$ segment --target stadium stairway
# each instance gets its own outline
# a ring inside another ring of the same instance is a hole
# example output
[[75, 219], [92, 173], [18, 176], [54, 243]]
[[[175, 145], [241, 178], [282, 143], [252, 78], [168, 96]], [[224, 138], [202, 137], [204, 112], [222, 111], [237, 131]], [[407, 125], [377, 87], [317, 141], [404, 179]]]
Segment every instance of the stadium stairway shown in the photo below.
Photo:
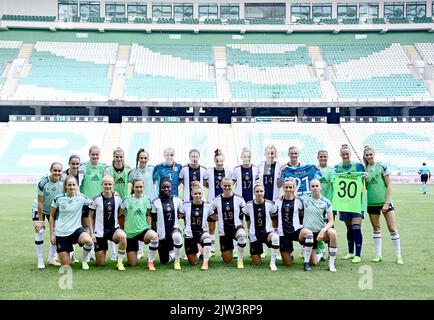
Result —
[[346, 144], [351, 147], [352, 155], [353, 155], [353, 159], [356, 158], [360, 161], [362, 161], [357, 151], [355, 150], [343, 128], [338, 124], [328, 124], [327, 127], [328, 132], [334, 143], [337, 149], [340, 150], [340, 147], [344, 144]]
[[416, 61], [424, 60], [423, 59], [420, 55], [415, 47], [411, 45], [402, 45], [403, 48], [405, 52], [409, 58], [412, 64], [409, 67], [414, 77], [420, 77], [420, 75], [418, 71], [417, 72]]
[[123, 99], [126, 83], [126, 78], [129, 66], [130, 46], [119, 46], [118, 49], [116, 63], [114, 66], [113, 70], [112, 83], [110, 93], [110, 99]]
[[434, 97], [434, 80], [425, 80], [424, 82], [426, 86], [432, 97]]
[[0, 122], [0, 141], [3, 141], [4, 137], [6, 134], [8, 130], [8, 123], [6, 122]]
[[[337, 94], [336, 89], [330, 80], [326, 80], [322, 77], [316, 75], [315, 77], [319, 79], [320, 85], [321, 90], [323, 94], [323, 96], [330, 100], [335, 99], [337, 99]], [[308, 46], [307, 48], [310, 56], [312, 60], [312, 67], [309, 67], [310, 71], [312, 68], [314, 72], [314, 74], [316, 74], [315, 69], [315, 63], [319, 62], [320, 63], [325, 63], [324, 60], [321, 50], [319, 46]]]
[[215, 72], [217, 97], [222, 100], [229, 100], [231, 97], [231, 89], [230, 84], [228, 80], [228, 71], [226, 49], [224, 46], [215, 46], [213, 48], [215, 64]]
[[[233, 167], [239, 164], [240, 162], [238, 154], [240, 154], [241, 150], [235, 150], [235, 141], [234, 130], [232, 129], [230, 124], [219, 124], [218, 127], [219, 132], [218, 137], [218, 148], [220, 148], [225, 156], [225, 162], [226, 166]], [[213, 149], [211, 154], [215, 154]]]
[[0, 93], [0, 96], [3, 97], [13, 96], [19, 84], [18, 77], [24, 77], [28, 76], [31, 68], [31, 64], [27, 63], [31, 55], [33, 47], [33, 44], [22, 44], [17, 56], [16, 59], [21, 59], [24, 61], [24, 65], [21, 71], [14, 74], [14, 70], [11, 69], [12, 65], [9, 63], [5, 71], [5, 75], [8, 75]]
[[321, 50], [319, 46], [307, 46], [308, 51], [310, 56], [312, 60], [312, 63], [315, 64], [315, 62], [324, 62], [323, 56], [322, 55]]
[[113, 152], [116, 148], [120, 146], [121, 128], [121, 124], [115, 124], [109, 123], [104, 136], [101, 148], [101, 161], [106, 164], [111, 164], [113, 159]]

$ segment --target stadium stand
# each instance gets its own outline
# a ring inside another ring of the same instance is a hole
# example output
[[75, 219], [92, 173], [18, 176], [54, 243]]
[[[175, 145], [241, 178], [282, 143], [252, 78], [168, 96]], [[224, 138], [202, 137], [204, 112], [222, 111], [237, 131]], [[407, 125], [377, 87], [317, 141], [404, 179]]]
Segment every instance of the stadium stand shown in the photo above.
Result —
[[215, 77], [210, 73], [212, 54], [212, 47], [192, 46], [178, 47], [164, 46], [157, 46], [145, 47], [134, 43], [131, 48], [130, 61], [130, 65], [134, 65], [134, 74], [132, 78], [127, 81], [126, 91], [125, 95], [127, 99], [152, 98], [174, 99], [181, 98], [190, 98], [195, 99], [216, 97], [216, 90]]
[[339, 97], [344, 98], [385, 98], [408, 97], [420, 98], [425, 97], [430, 97], [430, 93], [425, 86], [422, 79], [414, 77], [409, 67], [411, 63], [403, 48], [400, 44], [394, 43], [388, 46], [378, 45], [323, 45], [321, 48], [325, 61], [333, 65], [335, 76], [334, 84]]
[[22, 43], [21, 41], [0, 41], [0, 89], [2, 88], [3, 84], [6, 80], [7, 76], [5, 73], [7, 65], [13, 61], [16, 58]]
[[415, 46], [417, 50], [423, 58], [429, 64], [433, 65], [434, 63], [434, 43], [415, 43]]
[[120, 146], [126, 150], [126, 160], [131, 166], [135, 166], [135, 162], [137, 150], [143, 148], [149, 152], [150, 156], [150, 163], [155, 164], [164, 161], [163, 154], [164, 148], [171, 146], [175, 149], [175, 160], [183, 165], [189, 162], [189, 158], [188, 151], [193, 148], [200, 150], [201, 158], [200, 163], [205, 166], [213, 166], [213, 152], [219, 145], [219, 132], [217, 123], [145, 123], [136, 123], [122, 122], [122, 129], [120, 141]]
[[68, 161], [69, 156], [73, 153], [80, 155], [85, 162], [88, 157], [88, 149], [92, 144], [101, 145], [105, 132], [107, 126], [107, 122], [96, 123], [80, 122], [9, 122], [7, 131], [2, 140], [0, 151], [0, 158], [3, 164], [0, 170], [0, 175], [40, 175], [49, 172], [49, 166], [54, 161], [58, 161], [66, 165]]
[[226, 46], [228, 61], [228, 65], [233, 65], [233, 77], [229, 79], [231, 83], [232, 98], [271, 99], [298, 99], [321, 98], [322, 94], [318, 81], [310, 76], [308, 66], [313, 63], [305, 46], [300, 44], [230, 44]]
[[31, 68], [29, 76], [20, 78], [20, 83], [14, 96], [16, 98], [27, 98], [44, 100], [63, 99], [103, 100], [107, 100], [110, 92], [111, 81], [108, 77], [108, 68], [110, 64], [114, 64], [116, 60], [116, 55], [118, 47], [118, 43], [84, 43], [60, 42], [56, 43], [50, 42], [37, 42], [35, 46], [29, 61]]
[[288, 161], [288, 150], [290, 146], [294, 145], [298, 147], [299, 151], [299, 158], [301, 163], [309, 164], [316, 161], [317, 152], [321, 149], [325, 149], [329, 151], [329, 164], [333, 165], [339, 162], [339, 153], [328, 131], [327, 123], [298, 123], [293, 122], [289, 123], [273, 123], [271, 126], [270, 123], [233, 123], [232, 125], [236, 150], [240, 151], [244, 147], [250, 148], [252, 155], [252, 162], [256, 164], [264, 160], [264, 147], [270, 143], [276, 146], [278, 153], [277, 161], [284, 163]]
[[392, 172], [393, 175], [416, 175], [418, 170], [423, 162], [434, 162], [434, 153], [431, 148], [434, 144], [434, 123], [341, 123], [341, 127], [345, 131], [355, 150], [362, 156], [364, 146], [370, 145], [374, 147], [377, 159], [386, 164]]

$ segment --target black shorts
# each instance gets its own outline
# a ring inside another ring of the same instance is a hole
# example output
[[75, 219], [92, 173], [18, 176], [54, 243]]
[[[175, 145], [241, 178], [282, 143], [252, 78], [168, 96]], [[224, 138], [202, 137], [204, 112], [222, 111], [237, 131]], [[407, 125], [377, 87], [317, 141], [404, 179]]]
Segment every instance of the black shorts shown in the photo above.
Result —
[[87, 206], [83, 206], [82, 211], [82, 218], [88, 218], [89, 216], [89, 207]]
[[[367, 210], [368, 212], [368, 214], [379, 215], [382, 213], [384, 213], [382, 210], [383, 206], [368, 206]], [[395, 209], [391, 203], [389, 203], [388, 208], [386, 212], [394, 211]]]
[[[318, 241], [317, 242], [317, 237], [319, 233], [320, 232], [313, 232], [313, 244], [312, 248], [315, 249], [317, 249]], [[325, 243], [329, 243], [329, 241], [324, 241]]]
[[[32, 221], [39, 221], [38, 211], [32, 209]], [[43, 218], [45, 222], [46, 219], [48, 223], [49, 221], [49, 215], [47, 215], [43, 214]]]
[[113, 237], [116, 232], [119, 228], [114, 228], [108, 232], [104, 234], [104, 237], [96, 237], [95, 249], [95, 252], [102, 251], [107, 251], [108, 249], [108, 241], [112, 241], [116, 243], [116, 244], [119, 242], [113, 241]]
[[293, 252], [294, 250], [293, 245], [293, 241], [299, 241], [299, 235], [301, 231], [304, 228], [300, 228], [288, 234], [283, 235], [285, 236], [280, 236], [280, 251], [283, 252]]
[[429, 175], [427, 174], [421, 174], [420, 178], [421, 180], [421, 182], [423, 182], [427, 183], [429, 178]]
[[193, 232], [193, 237], [185, 237], [184, 242], [185, 247], [185, 251], [187, 255], [193, 254], [197, 254], [198, 252], [198, 244], [201, 244], [201, 238], [203, 234], [203, 232]]
[[173, 232], [177, 231], [181, 233], [181, 231], [177, 228], [173, 228], [171, 232], [166, 230], [166, 238], [161, 240], [159, 240], [159, 246], [158, 250], [161, 263], [165, 264], [169, 262], [169, 255], [170, 251], [174, 250], [174, 246], [172, 236]]
[[270, 233], [265, 231], [266, 232], [256, 233], [255, 235], [257, 240], [253, 242], [250, 242], [250, 254], [253, 255], [261, 255], [263, 252], [263, 244], [266, 244], [270, 249], [271, 245], [267, 240]]
[[136, 251], [138, 251], [139, 246], [138, 241], [143, 241], [144, 238], [146, 234], [149, 230], [151, 230], [150, 228], [146, 228], [144, 231], [132, 238], [127, 238], [127, 252]]
[[243, 229], [243, 226], [239, 226], [228, 230], [227, 229], [223, 230], [225, 231], [225, 235], [219, 237], [220, 243], [220, 251], [222, 252], [232, 250], [234, 249], [233, 240], [236, 240], [235, 236], [237, 232], [239, 229]]
[[73, 250], [73, 244], [79, 243], [78, 242], [79, 238], [83, 232], [84, 232], [82, 228], [78, 228], [78, 229], [74, 231], [71, 235], [63, 237], [59, 236], [56, 236], [56, 243], [57, 251], [58, 253], [65, 252], [72, 252]]

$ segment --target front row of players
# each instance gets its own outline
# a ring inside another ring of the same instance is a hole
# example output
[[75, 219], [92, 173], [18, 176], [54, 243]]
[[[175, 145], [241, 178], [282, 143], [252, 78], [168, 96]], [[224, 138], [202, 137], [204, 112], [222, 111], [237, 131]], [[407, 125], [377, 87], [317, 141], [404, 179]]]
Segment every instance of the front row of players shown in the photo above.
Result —
[[[329, 271], [336, 272], [335, 261], [337, 250], [337, 237], [333, 225], [333, 215], [330, 201], [321, 195], [321, 183], [317, 180], [312, 180], [310, 184], [311, 195], [295, 198], [295, 180], [287, 179], [284, 183], [284, 195], [274, 203], [264, 198], [265, 191], [263, 185], [259, 180], [254, 187], [254, 199], [246, 204], [243, 198], [232, 192], [233, 182], [231, 178], [223, 178], [222, 183], [223, 192], [209, 204], [203, 200], [203, 190], [198, 182], [193, 183], [192, 191], [193, 201], [182, 203], [181, 199], [172, 195], [171, 184], [168, 180], [161, 180], [159, 196], [151, 203], [143, 192], [144, 182], [140, 179], [135, 179], [132, 184], [132, 193], [122, 200], [117, 193], [113, 191], [114, 181], [111, 176], [105, 176], [101, 183], [103, 191], [92, 200], [77, 192], [76, 178], [72, 177], [65, 178], [63, 192], [55, 197], [51, 206], [50, 219], [50, 238], [52, 245], [56, 245], [61, 265], [70, 265], [72, 261], [70, 255], [73, 250], [73, 244], [77, 243], [83, 247], [82, 268], [88, 270], [87, 257], [94, 244], [97, 267], [105, 264], [109, 240], [117, 244], [117, 270], [125, 270], [123, 263], [126, 254], [129, 266], [136, 266], [139, 240], [149, 245], [147, 266], [149, 270], [155, 271], [154, 261], [157, 250], [162, 264], [174, 262], [174, 269], [181, 269], [180, 259], [184, 236], [185, 250], [189, 264], [197, 265], [199, 256], [203, 256], [202, 270], [207, 270], [209, 258], [211, 254], [211, 236], [208, 231], [208, 225], [218, 222], [222, 258], [225, 263], [230, 263], [233, 258], [234, 240], [237, 245], [237, 268], [244, 268], [243, 260], [247, 241], [247, 234], [244, 228], [243, 217], [246, 217], [252, 262], [255, 266], [260, 264], [264, 244], [271, 248], [270, 270], [277, 271], [276, 258], [280, 250], [282, 256], [283, 264], [288, 266], [292, 264], [293, 241], [297, 241], [304, 246], [304, 270], [311, 271], [311, 265], [319, 264], [315, 252], [318, 241], [329, 242]], [[89, 233], [83, 230], [81, 220], [83, 206], [89, 206]], [[184, 219], [183, 237], [178, 219]]]

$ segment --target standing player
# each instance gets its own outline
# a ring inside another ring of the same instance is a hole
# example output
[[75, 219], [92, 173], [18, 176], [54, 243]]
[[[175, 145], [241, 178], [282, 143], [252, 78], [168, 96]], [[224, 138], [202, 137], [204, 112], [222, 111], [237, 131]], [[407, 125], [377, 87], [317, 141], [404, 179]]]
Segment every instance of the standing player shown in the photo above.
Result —
[[171, 194], [171, 184], [169, 180], [163, 180], [160, 181], [160, 190], [159, 197], [152, 202], [152, 223], [153, 229], [157, 231], [159, 239], [159, 246], [158, 250], [161, 264], [166, 264], [174, 261], [174, 269], [179, 270], [181, 269], [180, 262], [182, 243], [182, 236], [178, 220], [178, 210], [182, 203], [181, 199]]
[[[215, 153], [214, 159], [215, 167], [212, 167], [207, 170], [204, 185], [209, 189], [208, 196], [208, 203], [212, 203], [215, 198], [223, 193], [222, 182], [224, 177], [232, 177], [232, 171], [224, 167], [225, 158], [221, 150], [218, 149], [214, 151]], [[209, 232], [211, 236], [212, 241], [211, 248], [211, 256], [215, 256], [215, 222], [209, 219]]]
[[243, 226], [242, 215], [242, 210], [245, 205], [243, 198], [234, 194], [232, 190], [233, 182], [231, 178], [225, 176], [222, 180], [223, 193], [214, 199], [212, 203], [212, 206], [215, 213], [214, 218], [218, 218], [218, 223], [220, 239], [220, 248], [223, 260], [227, 264], [231, 262], [233, 258], [232, 251], [234, 249], [233, 240], [237, 240], [237, 249], [238, 253], [237, 264], [237, 268], [242, 269], [244, 268], [243, 260], [246, 243], [246, 233]]
[[[114, 180], [114, 191], [118, 193], [121, 199], [123, 199], [127, 196], [128, 192], [128, 179], [129, 167], [125, 163], [125, 154], [123, 150], [119, 147], [113, 151], [113, 159], [112, 164], [109, 169], [110, 171], [110, 176], [112, 176]], [[109, 240], [111, 248], [111, 261], [118, 261], [116, 253], [117, 250], [116, 245], [113, 241]]]
[[198, 260], [197, 253], [198, 255], [198, 243], [203, 247], [203, 262], [201, 270], [208, 270], [208, 263], [211, 251], [211, 237], [207, 230], [207, 219], [215, 214], [211, 205], [203, 201], [203, 192], [200, 183], [197, 181], [193, 183], [192, 190], [193, 200], [190, 202], [184, 202], [179, 210], [179, 218], [185, 221], [184, 235], [185, 241], [185, 250], [190, 264], [193, 265], [197, 264]]
[[195, 149], [190, 149], [189, 154], [190, 164], [184, 166], [181, 170], [179, 178], [184, 185], [183, 192], [183, 201], [186, 202], [191, 201], [193, 198], [191, 191], [192, 191], [192, 186], [197, 180], [202, 187], [204, 184], [204, 180], [206, 179], [207, 169], [199, 164], [200, 154], [199, 150]]
[[[283, 183], [284, 195], [275, 201], [275, 205], [277, 209], [277, 215], [272, 216], [273, 222], [273, 226], [277, 228], [278, 233], [280, 237], [280, 248], [283, 264], [289, 267], [292, 263], [293, 241], [297, 241], [306, 247], [312, 247], [313, 243], [313, 235], [311, 231], [303, 227], [302, 223], [303, 213], [303, 205], [300, 199], [296, 197], [295, 191], [296, 187], [296, 181], [292, 178], [287, 178]], [[309, 263], [311, 254], [311, 249], [309, 250], [303, 250], [304, 263]]]
[[420, 179], [422, 184], [422, 194], [426, 194], [427, 193], [427, 189], [426, 185], [430, 178], [431, 178], [431, 175], [430, 171], [425, 162], [423, 162], [422, 167], [419, 169], [418, 174], [420, 175]]
[[272, 201], [264, 199], [264, 185], [259, 180], [254, 187], [255, 199], [247, 203], [243, 210], [246, 215], [246, 219], [249, 229], [250, 251], [253, 265], [259, 265], [261, 262], [261, 255], [263, 252], [263, 243], [272, 248], [271, 251], [270, 269], [273, 271], [278, 271], [275, 263], [277, 255], [279, 251], [280, 242], [279, 241], [279, 235], [274, 230], [272, 224], [272, 217], [276, 212], [276, 208]]
[[[80, 192], [86, 196], [91, 199], [102, 192], [101, 182], [103, 177], [109, 174], [109, 170], [108, 166], [104, 164], [99, 162], [101, 151], [99, 147], [94, 145], [89, 148], [89, 161], [81, 164], [79, 169], [84, 172], [84, 176], [82, 181], [80, 185]], [[89, 210], [88, 206], [83, 206], [83, 214], [82, 225], [85, 232], [89, 232], [89, 222], [88, 220]], [[93, 247], [91, 253], [89, 256], [94, 259], [95, 257]]]
[[64, 182], [63, 189], [63, 193], [58, 194], [54, 199], [51, 205], [50, 216], [50, 240], [52, 245], [56, 244], [60, 259], [61, 265], [71, 265], [71, 260], [70, 253], [73, 249], [73, 244], [76, 243], [83, 247], [82, 264], [82, 268], [86, 270], [90, 268], [87, 263], [87, 257], [92, 247], [92, 240], [89, 234], [83, 230], [81, 222], [83, 206], [88, 206], [92, 201], [83, 194], [77, 195], [77, 186], [75, 177], [68, 177]]
[[[313, 247], [306, 246], [304, 250], [309, 252], [316, 248], [318, 241], [322, 241], [329, 242], [329, 270], [336, 273], [335, 262], [337, 251], [337, 235], [335, 230], [333, 227], [333, 215], [331, 202], [328, 199], [321, 195], [321, 185], [319, 180], [315, 179], [310, 182], [310, 189], [311, 193], [310, 195], [306, 194], [301, 197], [304, 209], [303, 224], [305, 228], [313, 232]], [[304, 263], [305, 271], [311, 271], [310, 264], [315, 265], [319, 262], [315, 253], [313, 251], [311, 255], [310, 263]]]
[[[62, 177], [62, 164], [58, 162], [53, 162], [50, 167], [50, 175], [46, 176], [39, 181], [37, 185], [37, 212], [34, 212], [33, 221], [36, 217], [38, 221], [34, 223], [36, 232], [35, 243], [37, 247], [38, 257], [38, 268], [41, 269], [45, 268], [43, 257], [43, 245], [45, 225], [45, 219], [49, 220], [51, 209], [51, 205], [56, 196], [62, 193], [63, 184]], [[51, 244], [47, 262], [52, 265], [56, 266], [60, 266], [59, 262], [57, 262], [57, 256], [56, 247], [52, 242]]]
[[391, 194], [392, 192], [390, 179], [389, 175], [390, 173], [386, 165], [383, 164], [374, 160], [375, 153], [373, 148], [369, 146], [365, 146], [363, 154], [363, 160], [369, 176], [367, 183], [368, 212], [373, 229], [373, 234], [376, 256], [372, 261], [374, 262], [378, 262], [382, 261], [382, 247], [380, 221], [381, 212], [384, 215], [394, 248], [396, 257], [396, 263], [403, 264], [404, 262], [401, 255], [400, 236], [397, 229], [395, 210], [391, 201]]
[[[345, 222], [347, 230], [347, 237], [348, 247], [349, 253], [341, 259], [352, 259], [352, 263], [361, 263], [361, 252], [363, 239], [361, 229], [362, 219], [364, 218], [364, 214], [363, 210], [360, 212], [353, 213], [349, 212], [339, 212], [339, 219]], [[347, 144], [343, 144], [340, 149], [340, 155], [342, 159], [342, 162], [334, 167], [335, 173], [352, 172], [365, 172], [364, 165], [358, 162], [351, 161], [351, 152], [350, 148]], [[367, 173], [363, 176], [367, 179]], [[356, 249], [354, 254], [354, 244]]]
[[242, 196], [245, 202], [252, 201], [254, 197], [254, 191], [253, 191], [256, 180], [259, 178], [259, 169], [255, 165], [251, 164], [251, 151], [247, 148], [243, 148], [241, 154], [242, 165], [234, 167], [232, 177], [236, 185], [235, 193]]
[[120, 272], [125, 270], [123, 263], [126, 252], [126, 235], [124, 231], [119, 228], [118, 219], [118, 210], [123, 200], [118, 195], [113, 192], [114, 180], [112, 176], [106, 176], [102, 178], [102, 183], [103, 192], [95, 197], [89, 207], [89, 223], [90, 235], [95, 245], [96, 264], [100, 267], [105, 266], [106, 256], [106, 252], [108, 248], [108, 241], [118, 245], [117, 252], [117, 263], [116, 267]]
[[175, 154], [175, 150], [171, 147], [167, 147], [164, 151], [165, 162], [159, 164], [154, 168], [153, 175], [153, 179], [157, 184], [157, 190], [160, 189], [159, 185], [161, 180], [164, 179], [170, 180], [172, 193], [173, 195], [178, 197], [179, 177], [182, 166], [181, 164], [175, 162], [174, 158]]
[[[128, 174], [128, 180], [131, 184], [134, 179], [141, 178], [144, 182], [144, 193], [151, 201], [156, 198], [156, 194], [153, 180], [153, 176], [154, 166], [149, 163], [149, 153], [142, 148], [140, 148], [137, 153], [136, 158], [136, 168], [131, 170]], [[139, 245], [138, 254], [137, 258], [140, 260], [143, 256], [143, 250], [144, 246], [143, 241], [139, 241]]]
[[79, 187], [83, 179], [84, 172], [80, 169], [80, 158], [77, 154], [72, 154], [69, 158], [68, 164], [69, 168], [63, 171], [62, 178], [62, 180], [65, 180], [67, 176], [72, 176], [76, 178], [77, 186]]
[[119, 215], [125, 215], [125, 221], [124, 230], [127, 236], [127, 254], [128, 264], [133, 267], [137, 265], [137, 260], [138, 243], [141, 239], [145, 244], [149, 243], [148, 258], [147, 266], [149, 270], [154, 271], [156, 270], [154, 263], [155, 255], [159, 245], [158, 235], [155, 231], [151, 230], [151, 205], [149, 200], [143, 192], [144, 186], [144, 182], [140, 178], [132, 181], [132, 194], [123, 199], [122, 205], [119, 209]]
[[277, 154], [277, 150], [274, 145], [267, 145], [265, 148], [265, 154], [266, 160], [258, 164], [259, 172], [259, 179], [263, 181], [265, 192], [264, 198], [268, 200], [275, 201], [279, 196], [279, 183], [281, 169], [282, 165], [276, 161]]

